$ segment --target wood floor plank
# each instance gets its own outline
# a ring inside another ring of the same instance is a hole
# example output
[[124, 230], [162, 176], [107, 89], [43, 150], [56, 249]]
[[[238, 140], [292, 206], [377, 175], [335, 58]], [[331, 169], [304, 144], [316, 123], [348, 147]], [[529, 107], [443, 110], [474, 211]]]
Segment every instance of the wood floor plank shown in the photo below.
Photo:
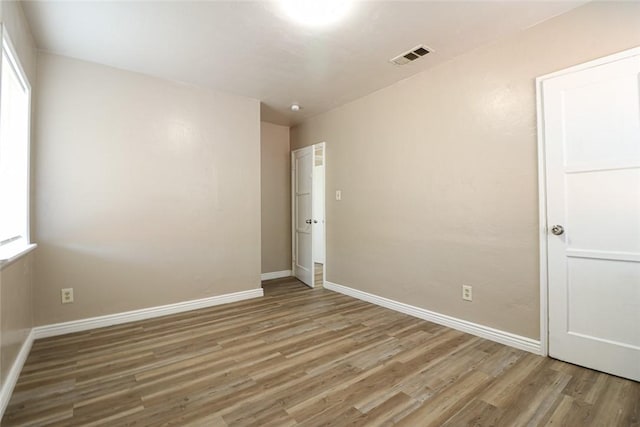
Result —
[[310, 289], [291, 277], [264, 282], [265, 297], [184, 313], [35, 341], [3, 418], [1, 426], [261, 426], [435, 426], [640, 426], [640, 384], [555, 360], [543, 358], [320, 288]]

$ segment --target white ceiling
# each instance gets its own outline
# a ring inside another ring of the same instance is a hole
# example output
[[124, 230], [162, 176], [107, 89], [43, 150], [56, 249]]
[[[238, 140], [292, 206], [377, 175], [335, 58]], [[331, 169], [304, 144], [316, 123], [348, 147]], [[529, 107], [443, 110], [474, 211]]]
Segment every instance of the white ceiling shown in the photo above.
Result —
[[[382, 88], [465, 52], [572, 9], [586, 1], [448, 1], [434, 2], [372, 1], [355, 3], [346, 19], [328, 28], [306, 28], [289, 21], [276, 2], [222, 1], [69, 1], [46, 0], [22, 2], [39, 48], [54, 53], [255, 98], [262, 101], [262, 120], [293, 126], [305, 118], [328, 110]], [[435, 51], [419, 60], [404, 66], [392, 65], [389, 59], [421, 43]], [[304, 109], [294, 114], [289, 109], [291, 102], [299, 102]]]

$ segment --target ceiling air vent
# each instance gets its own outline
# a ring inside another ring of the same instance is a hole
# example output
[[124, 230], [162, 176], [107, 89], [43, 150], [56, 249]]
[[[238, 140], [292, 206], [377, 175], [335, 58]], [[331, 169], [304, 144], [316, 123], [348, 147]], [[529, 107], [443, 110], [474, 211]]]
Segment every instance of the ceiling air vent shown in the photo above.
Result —
[[404, 65], [416, 60], [424, 56], [429, 53], [431, 53], [429, 49], [421, 45], [416, 47], [393, 58], [389, 61], [397, 65]]

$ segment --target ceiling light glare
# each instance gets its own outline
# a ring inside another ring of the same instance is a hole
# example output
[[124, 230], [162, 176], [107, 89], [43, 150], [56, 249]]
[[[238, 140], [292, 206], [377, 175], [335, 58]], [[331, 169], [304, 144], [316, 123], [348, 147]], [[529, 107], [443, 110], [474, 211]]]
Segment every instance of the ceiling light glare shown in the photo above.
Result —
[[351, 1], [347, 0], [281, 0], [282, 7], [285, 13], [292, 19], [302, 24], [315, 27], [320, 26], [329, 25], [336, 22], [345, 17], [351, 6]]

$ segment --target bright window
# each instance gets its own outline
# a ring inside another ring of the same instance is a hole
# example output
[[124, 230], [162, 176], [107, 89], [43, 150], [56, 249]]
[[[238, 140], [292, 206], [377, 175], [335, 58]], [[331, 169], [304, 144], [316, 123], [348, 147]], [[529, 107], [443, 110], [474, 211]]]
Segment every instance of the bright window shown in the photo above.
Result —
[[6, 252], [7, 247], [23, 247], [29, 243], [28, 213], [29, 209], [29, 143], [30, 109], [30, 86], [8, 38], [4, 34], [2, 42], [2, 59], [0, 73], [0, 252]]

